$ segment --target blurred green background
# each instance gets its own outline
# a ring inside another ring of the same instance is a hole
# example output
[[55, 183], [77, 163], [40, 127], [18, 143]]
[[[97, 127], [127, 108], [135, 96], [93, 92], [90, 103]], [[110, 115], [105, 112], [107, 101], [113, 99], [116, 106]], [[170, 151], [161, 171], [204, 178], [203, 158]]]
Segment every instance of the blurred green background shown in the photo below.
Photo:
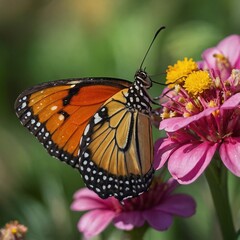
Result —
[[[239, 21], [240, 0], [205, 0], [199, 1], [183, 0], [179, 1], [173, 0], [152, 0], [148, 1], [138, 0], [127, 1], [101, 0], [71, 0], [67, 1], [59, 0], [0, 0], [0, 136], [0, 227], [8, 221], [17, 219], [29, 228], [26, 240], [49, 240], [82, 239], [81, 235], [77, 230], [76, 225], [81, 213], [73, 212], [69, 208], [74, 192], [83, 185], [79, 173], [51, 158], [34, 137], [24, 128], [20, 124], [15, 115], [13, 106], [18, 94], [26, 88], [45, 81], [74, 77], [97, 76], [110, 76], [132, 80], [135, 72], [138, 68], [149, 44], [156, 30], [163, 25], [167, 26], [166, 30], [162, 32], [154, 44], [146, 60], [144, 65], [150, 75], [155, 75], [154, 80], [164, 82], [164, 77], [163, 73], [168, 65], [186, 57], [192, 57], [196, 60], [200, 59], [201, 52], [206, 48], [213, 46], [220, 40], [226, 36], [235, 33], [240, 34]], [[180, 191], [193, 194], [198, 204], [197, 212], [194, 217], [187, 219], [175, 219], [173, 226], [166, 232], [157, 232], [149, 229], [144, 239], [193, 239], [197, 240], [206, 239], [221, 239], [218, 226], [208, 188], [203, 175], [199, 180], [189, 186], [181, 187]], [[239, 180], [231, 175], [230, 179], [231, 201], [236, 227], [240, 227], [240, 201]], [[107, 231], [95, 239], [122, 239], [122, 233], [110, 226]], [[160, 95], [161, 89], [156, 84], [150, 91], [152, 96]], [[154, 133], [155, 139], [161, 135], [155, 128]]]

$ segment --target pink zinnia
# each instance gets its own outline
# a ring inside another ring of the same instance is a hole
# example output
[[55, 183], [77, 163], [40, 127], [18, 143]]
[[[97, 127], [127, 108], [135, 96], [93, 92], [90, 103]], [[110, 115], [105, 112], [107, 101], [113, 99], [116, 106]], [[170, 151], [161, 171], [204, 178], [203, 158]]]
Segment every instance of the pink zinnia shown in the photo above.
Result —
[[146, 192], [135, 198], [124, 200], [122, 204], [113, 197], [106, 199], [102, 199], [97, 196], [97, 194], [86, 188], [81, 189], [75, 193], [73, 202], [71, 206], [72, 210], [77, 211], [88, 211], [81, 218], [78, 224], [79, 231], [83, 233], [86, 238], [90, 238], [101, 233], [112, 221], [116, 228], [126, 230], [130, 230], [136, 227], [144, 226], [145, 221], [156, 230], [162, 231], [168, 229], [172, 223], [174, 216], [188, 217], [193, 215], [195, 212], [196, 204], [192, 197], [185, 194], [174, 194], [173, 191], [176, 187], [178, 185], [176, 181], [172, 179], [165, 183], [155, 179], [152, 184], [148, 192]]
[[161, 115], [163, 119], [160, 124], [160, 129], [166, 131], [167, 137], [157, 141], [155, 145], [155, 168], [159, 170], [168, 160], [168, 169], [173, 177], [183, 184], [187, 184], [192, 182], [200, 176], [211, 161], [215, 153], [217, 152], [225, 166], [236, 176], [240, 176], [240, 68], [240, 36], [236, 35], [232, 35], [220, 42], [216, 47], [208, 49], [203, 53], [203, 61], [197, 64], [191, 59], [186, 58], [182, 61], [178, 61], [174, 66], [169, 66], [167, 73], [167, 81], [168, 87], [164, 91], [161, 102], [163, 110]]

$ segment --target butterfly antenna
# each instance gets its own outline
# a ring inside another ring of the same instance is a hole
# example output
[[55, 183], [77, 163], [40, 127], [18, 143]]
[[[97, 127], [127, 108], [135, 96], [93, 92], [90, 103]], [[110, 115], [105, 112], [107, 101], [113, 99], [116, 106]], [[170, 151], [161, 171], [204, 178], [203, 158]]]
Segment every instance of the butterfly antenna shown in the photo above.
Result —
[[147, 50], [147, 52], [146, 52], [144, 57], [141, 63], [140, 68], [141, 70], [142, 68], [142, 66], [145, 60], [147, 55], [148, 55], [148, 53], [150, 50], [152, 46], [152, 45], [154, 42], [156, 38], [160, 32], [162, 30], [166, 28], [167, 27], [163, 26], [162, 27], [158, 29], [153, 38]]

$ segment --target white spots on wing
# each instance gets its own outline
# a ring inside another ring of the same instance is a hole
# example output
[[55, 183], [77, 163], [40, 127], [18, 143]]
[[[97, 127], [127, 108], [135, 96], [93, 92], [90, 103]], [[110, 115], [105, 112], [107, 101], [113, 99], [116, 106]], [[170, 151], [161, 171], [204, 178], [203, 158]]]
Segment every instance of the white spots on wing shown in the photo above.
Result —
[[97, 112], [94, 116], [94, 124], [98, 124], [102, 119]]
[[26, 114], [28, 117], [31, 116], [31, 112], [29, 110]]
[[65, 119], [64, 115], [60, 114], [58, 117], [59, 120], [62, 121]]
[[74, 81], [69, 81], [68, 84], [72, 86], [69, 87], [75, 87], [76, 83], [77, 84], [81, 82], [78, 80], [72, 80]]
[[25, 103], [24, 101], [21, 106], [22, 109], [26, 107], [27, 105], [26, 101]]
[[85, 129], [84, 131], [84, 135], [88, 135], [87, 134], [90, 128], [90, 125], [88, 124]]
[[55, 105], [56, 106], [52, 106], [51, 109], [53, 111], [57, 109], [59, 107]]

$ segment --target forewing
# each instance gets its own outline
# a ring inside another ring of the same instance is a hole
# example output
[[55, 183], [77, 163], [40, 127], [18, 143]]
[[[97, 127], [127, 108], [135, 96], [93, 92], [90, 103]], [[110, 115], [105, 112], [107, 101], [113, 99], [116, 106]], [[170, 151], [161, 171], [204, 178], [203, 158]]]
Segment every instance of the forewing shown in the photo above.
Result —
[[78, 158], [79, 150], [80, 140], [84, 130], [90, 119], [102, 105], [108, 99], [122, 89], [129, 86], [130, 82], [123, 80], [107, 78], [87, 78], [83, 79], [77, 79], [59, 80], [38, 85], [23, 92], [17, 99], [15, 103], [15, 107], [16, 113], [21, 122], [31, 133], [35, 135], [48, 151], [53, 156], [73, 166], [73, 167], [78, 166], [79, 156]]

